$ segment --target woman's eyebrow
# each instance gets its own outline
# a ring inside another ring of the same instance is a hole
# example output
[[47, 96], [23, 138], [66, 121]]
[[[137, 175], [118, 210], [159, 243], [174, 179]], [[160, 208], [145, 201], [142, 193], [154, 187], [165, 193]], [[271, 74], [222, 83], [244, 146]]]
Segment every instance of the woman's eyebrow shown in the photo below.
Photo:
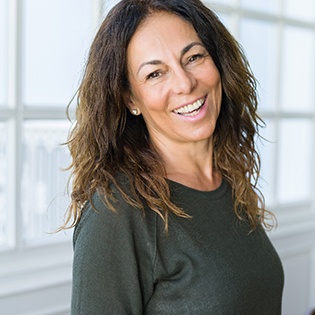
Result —
[[[200, 42], [193, 42], [191, 43], [182, 49], [181, 53], [181, 57], [186, 54], [189, 50], [195, 46], [200, 46], [204, 48], [204, 45]], [[152, 61], [148, 61], [141, 64], [138, 69], [137, 74], [138, 75], [140, 71], [144, 66], [149, 65], [159, 65], [163, 63], [161, 60], [150, 60]]]
[[140, 65], [138, 69], [137, 74], [138, 76], [138, 74], [143, 67], [147, 65], [159, 65], [163, 63], [161, 60], [150, 60], [152, 61], [145, 62]]
[[200, 42], [192, 42], [192, 43], [183, 48], [181, 52], [181, 57], [186, 54], [189, 50], [195, 46], [200, 46], [204, 48], [204, 45]]

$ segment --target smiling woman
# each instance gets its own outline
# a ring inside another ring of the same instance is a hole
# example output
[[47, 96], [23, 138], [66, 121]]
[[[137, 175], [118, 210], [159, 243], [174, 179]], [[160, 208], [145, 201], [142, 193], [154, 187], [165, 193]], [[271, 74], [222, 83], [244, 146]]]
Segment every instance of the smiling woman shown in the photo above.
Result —
[[72, 166], [73, 188], [67, 225], [75, 226], [74, 248], [72, 314], [101, 314], [106, 313], [131, 314], [281, 314], [283, 275], [281, 263], [264, 230], [269, 212], [264, 207], [263, 198], [256, 188], [260, 167], [254, 141], [258, 125], [256, 89], [255, 79], [239, 46], [214, 13], [197, 0], [125, 0], [118, 3], [109, 13], [96, 36], [91, 48], [84, 77], [79, 89], [76, 125], [70, 133], [69, 146], [73, 161]]

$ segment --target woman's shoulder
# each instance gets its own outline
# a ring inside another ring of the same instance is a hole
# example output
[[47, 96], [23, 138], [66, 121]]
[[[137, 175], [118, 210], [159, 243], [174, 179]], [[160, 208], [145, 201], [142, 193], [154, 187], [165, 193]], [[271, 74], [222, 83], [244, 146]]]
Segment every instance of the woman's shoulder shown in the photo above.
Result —
[[[78, 235], [87, 234], [98, 234], [99, 237], [103, 238], [111, 234], [115, 237], [127, 237], [132, 234], [148, 234], [148, 238], [155, 229], [156, 219], [155, 212], [137, 208], [127, 202], [117, 188], [112, 188], [112, 198], [111, 198], [100, 191], [95, 192], [91, 198], [85, 204], [83, 208], [81, 217], [75, 229], [74, 236], [74, 242], [76, 242]], [[107, 202], [108, 199], [110, 203]]]
[[117, 175], [115, 179], [117, 183], [111, 183], [109, 189], [105, 189], [99, 186], [92, 195], [86, 202], [82, 210], [82, 217], [92, 213], [104, 217], [108, 219], [117, 217], [122, 216], [139, 215], [142, 211], [134, 211], [136, 210], [132, 205], [127, 202], [123, 196], [122, 190], [126, 196], [131, 196], [131, 190], [130, 185], [125, 177], [121, 175]]

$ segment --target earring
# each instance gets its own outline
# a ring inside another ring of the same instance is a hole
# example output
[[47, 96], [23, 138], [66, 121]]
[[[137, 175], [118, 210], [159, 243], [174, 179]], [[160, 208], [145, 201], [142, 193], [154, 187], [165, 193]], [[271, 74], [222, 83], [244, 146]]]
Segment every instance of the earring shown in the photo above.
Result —
[[132, 109], [132, 111], [131, 111], [133, 115], [138, 115], [138, 110], [136, 109]]

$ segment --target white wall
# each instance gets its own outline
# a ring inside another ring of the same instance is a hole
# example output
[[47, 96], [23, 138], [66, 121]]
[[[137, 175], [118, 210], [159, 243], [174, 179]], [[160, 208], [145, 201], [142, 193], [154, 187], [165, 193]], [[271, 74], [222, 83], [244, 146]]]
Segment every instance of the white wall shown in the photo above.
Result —
[[0, 315], [54, 315], [69, 314], [71, 295], [72, 244], [69, 242], [62, 244], [56, 245], [52, 248], [39, 247], [31, 249], [27, 252], [22, 253], [17, 251], [15, 254], [2, 254], [0, 258]]
[[287, 222], [279, 216], [279, 229], [271, 235], [272, 240], [281, 258], [284, 267], [285, 277], [285, 283], [283, 301], [283, 315], [303, 315], [312, 309], [315, 309], [315, 223], [315, 217], [312, 213], [307, 220], [298, 219], [291, 222]]

